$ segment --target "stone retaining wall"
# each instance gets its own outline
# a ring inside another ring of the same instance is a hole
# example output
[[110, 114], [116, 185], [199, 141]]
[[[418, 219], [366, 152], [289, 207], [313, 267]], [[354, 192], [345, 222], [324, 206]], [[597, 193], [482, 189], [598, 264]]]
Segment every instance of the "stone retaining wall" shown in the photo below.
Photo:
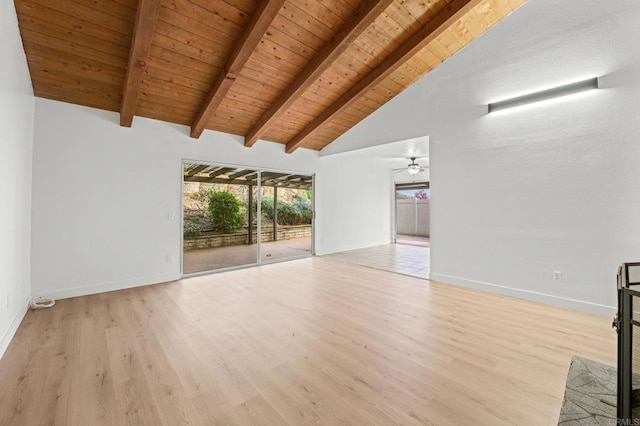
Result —
[[[231, 246], [243, 244], [247, 244], [248, 240], [247, 229], [228, 234], [218, 234], [204, 235], [197, 237], [185, 237], [183, 243], [184, 252], [185, 251], [226, 246]], [[295, 226], [278, 226], [277, 233], [277, 237], [278, 241], [312, 236], [312, 225], [297, 225]], [[261, 241], [266, 242], [273, 241], [273, 229], [270, 227], [267, 228], [263, 227], [261, 234]], [[257, 237], [257, 231], [253, 230], [253, 240], [256, 241]]]

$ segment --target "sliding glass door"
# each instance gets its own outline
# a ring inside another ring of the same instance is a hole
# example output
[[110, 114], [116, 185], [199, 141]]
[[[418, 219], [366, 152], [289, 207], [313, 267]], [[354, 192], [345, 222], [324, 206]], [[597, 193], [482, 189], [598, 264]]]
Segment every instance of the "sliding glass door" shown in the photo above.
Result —
[[262, 187], [261, 206], [262, 234], [260, 254], [261, 263], [304, 256], [312, 254], [313, 200], [312, 176], [294, 175], [280, 181], [276, 178], [272, 179], [266, 179]]
[[254, 197], [257, 193], [255, 187], [258, 175], [257, 170], [199, 164], [185, 163], [183, 169], [183, 269], [185, 274], [253, 264], [257, 263], [257, 247], [254, 243], [256, 218]]
[[304, 256], [312, 254], [313, 216], [313, 176], [232, 166], [203, 164], [184, 161], [183, 166], [183, 246], [182, 269], [184, 274], [190, 274], [244, 266]]

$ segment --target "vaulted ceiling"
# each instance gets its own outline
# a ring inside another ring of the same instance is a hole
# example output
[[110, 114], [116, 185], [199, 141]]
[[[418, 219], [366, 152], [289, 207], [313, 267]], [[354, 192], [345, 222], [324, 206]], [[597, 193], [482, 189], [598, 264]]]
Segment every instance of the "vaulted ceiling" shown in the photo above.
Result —
[[286, 144], [286, 151], [291, 152], [300, 147], [320, 150], [512, 12], [526, 0], [196, 0], [15, 0], [20, 29], [36, 96], [119, 112], [121, 126], [131, 126], [135, 115], [191, 126], [191, 137], [197, 138], [207, 129], [245, 136], [245, 145], [252, 146], [258, 139]]

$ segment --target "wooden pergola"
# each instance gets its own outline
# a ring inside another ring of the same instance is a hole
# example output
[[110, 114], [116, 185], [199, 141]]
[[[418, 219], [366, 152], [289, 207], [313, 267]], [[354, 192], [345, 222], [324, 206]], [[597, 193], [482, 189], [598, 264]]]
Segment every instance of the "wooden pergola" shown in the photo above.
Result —
[[[215, 166], [198, 164], [191, 164], [185, 163], [183, 168], [184, 172], [184, 182], [231, 184], [250, 186], [258, 186], [258, 170], [242, 167]], [[268, 171], [260, 173], [260, 182], [261, 186], [278, 188], [286, 188], [308, 190], [312, 188], [313, 176], [279, 172], [273, 172]]]
[[[263, 187], [272, 187], [274, 195], [273, 241], [277, 241], [277, 216], [278, 188], [284, 188], [306, 190], [311, 190], [313, 185], [313, 176], [282, 172], [260, 171], [251, 168], [239, 167], [219, 166], [185, 163], [183, 167], [183, 181], [188, 182], [242, 185], [248, 187], [248, 205], [253, 206], [253, 187], [258, 186], [258, 182]], [[252, 226], [253, 220], [253, 208], [248, 208], [248, 243], [253, 244]]]

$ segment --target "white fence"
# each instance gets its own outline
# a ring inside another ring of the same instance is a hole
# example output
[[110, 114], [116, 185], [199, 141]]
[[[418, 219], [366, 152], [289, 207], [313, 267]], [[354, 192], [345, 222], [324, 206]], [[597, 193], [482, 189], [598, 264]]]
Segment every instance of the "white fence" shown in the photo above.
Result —
[[396, 220], [397, 234], [430, 237], [430, 205], [429, 200], [421, 199], [396, 199]]

